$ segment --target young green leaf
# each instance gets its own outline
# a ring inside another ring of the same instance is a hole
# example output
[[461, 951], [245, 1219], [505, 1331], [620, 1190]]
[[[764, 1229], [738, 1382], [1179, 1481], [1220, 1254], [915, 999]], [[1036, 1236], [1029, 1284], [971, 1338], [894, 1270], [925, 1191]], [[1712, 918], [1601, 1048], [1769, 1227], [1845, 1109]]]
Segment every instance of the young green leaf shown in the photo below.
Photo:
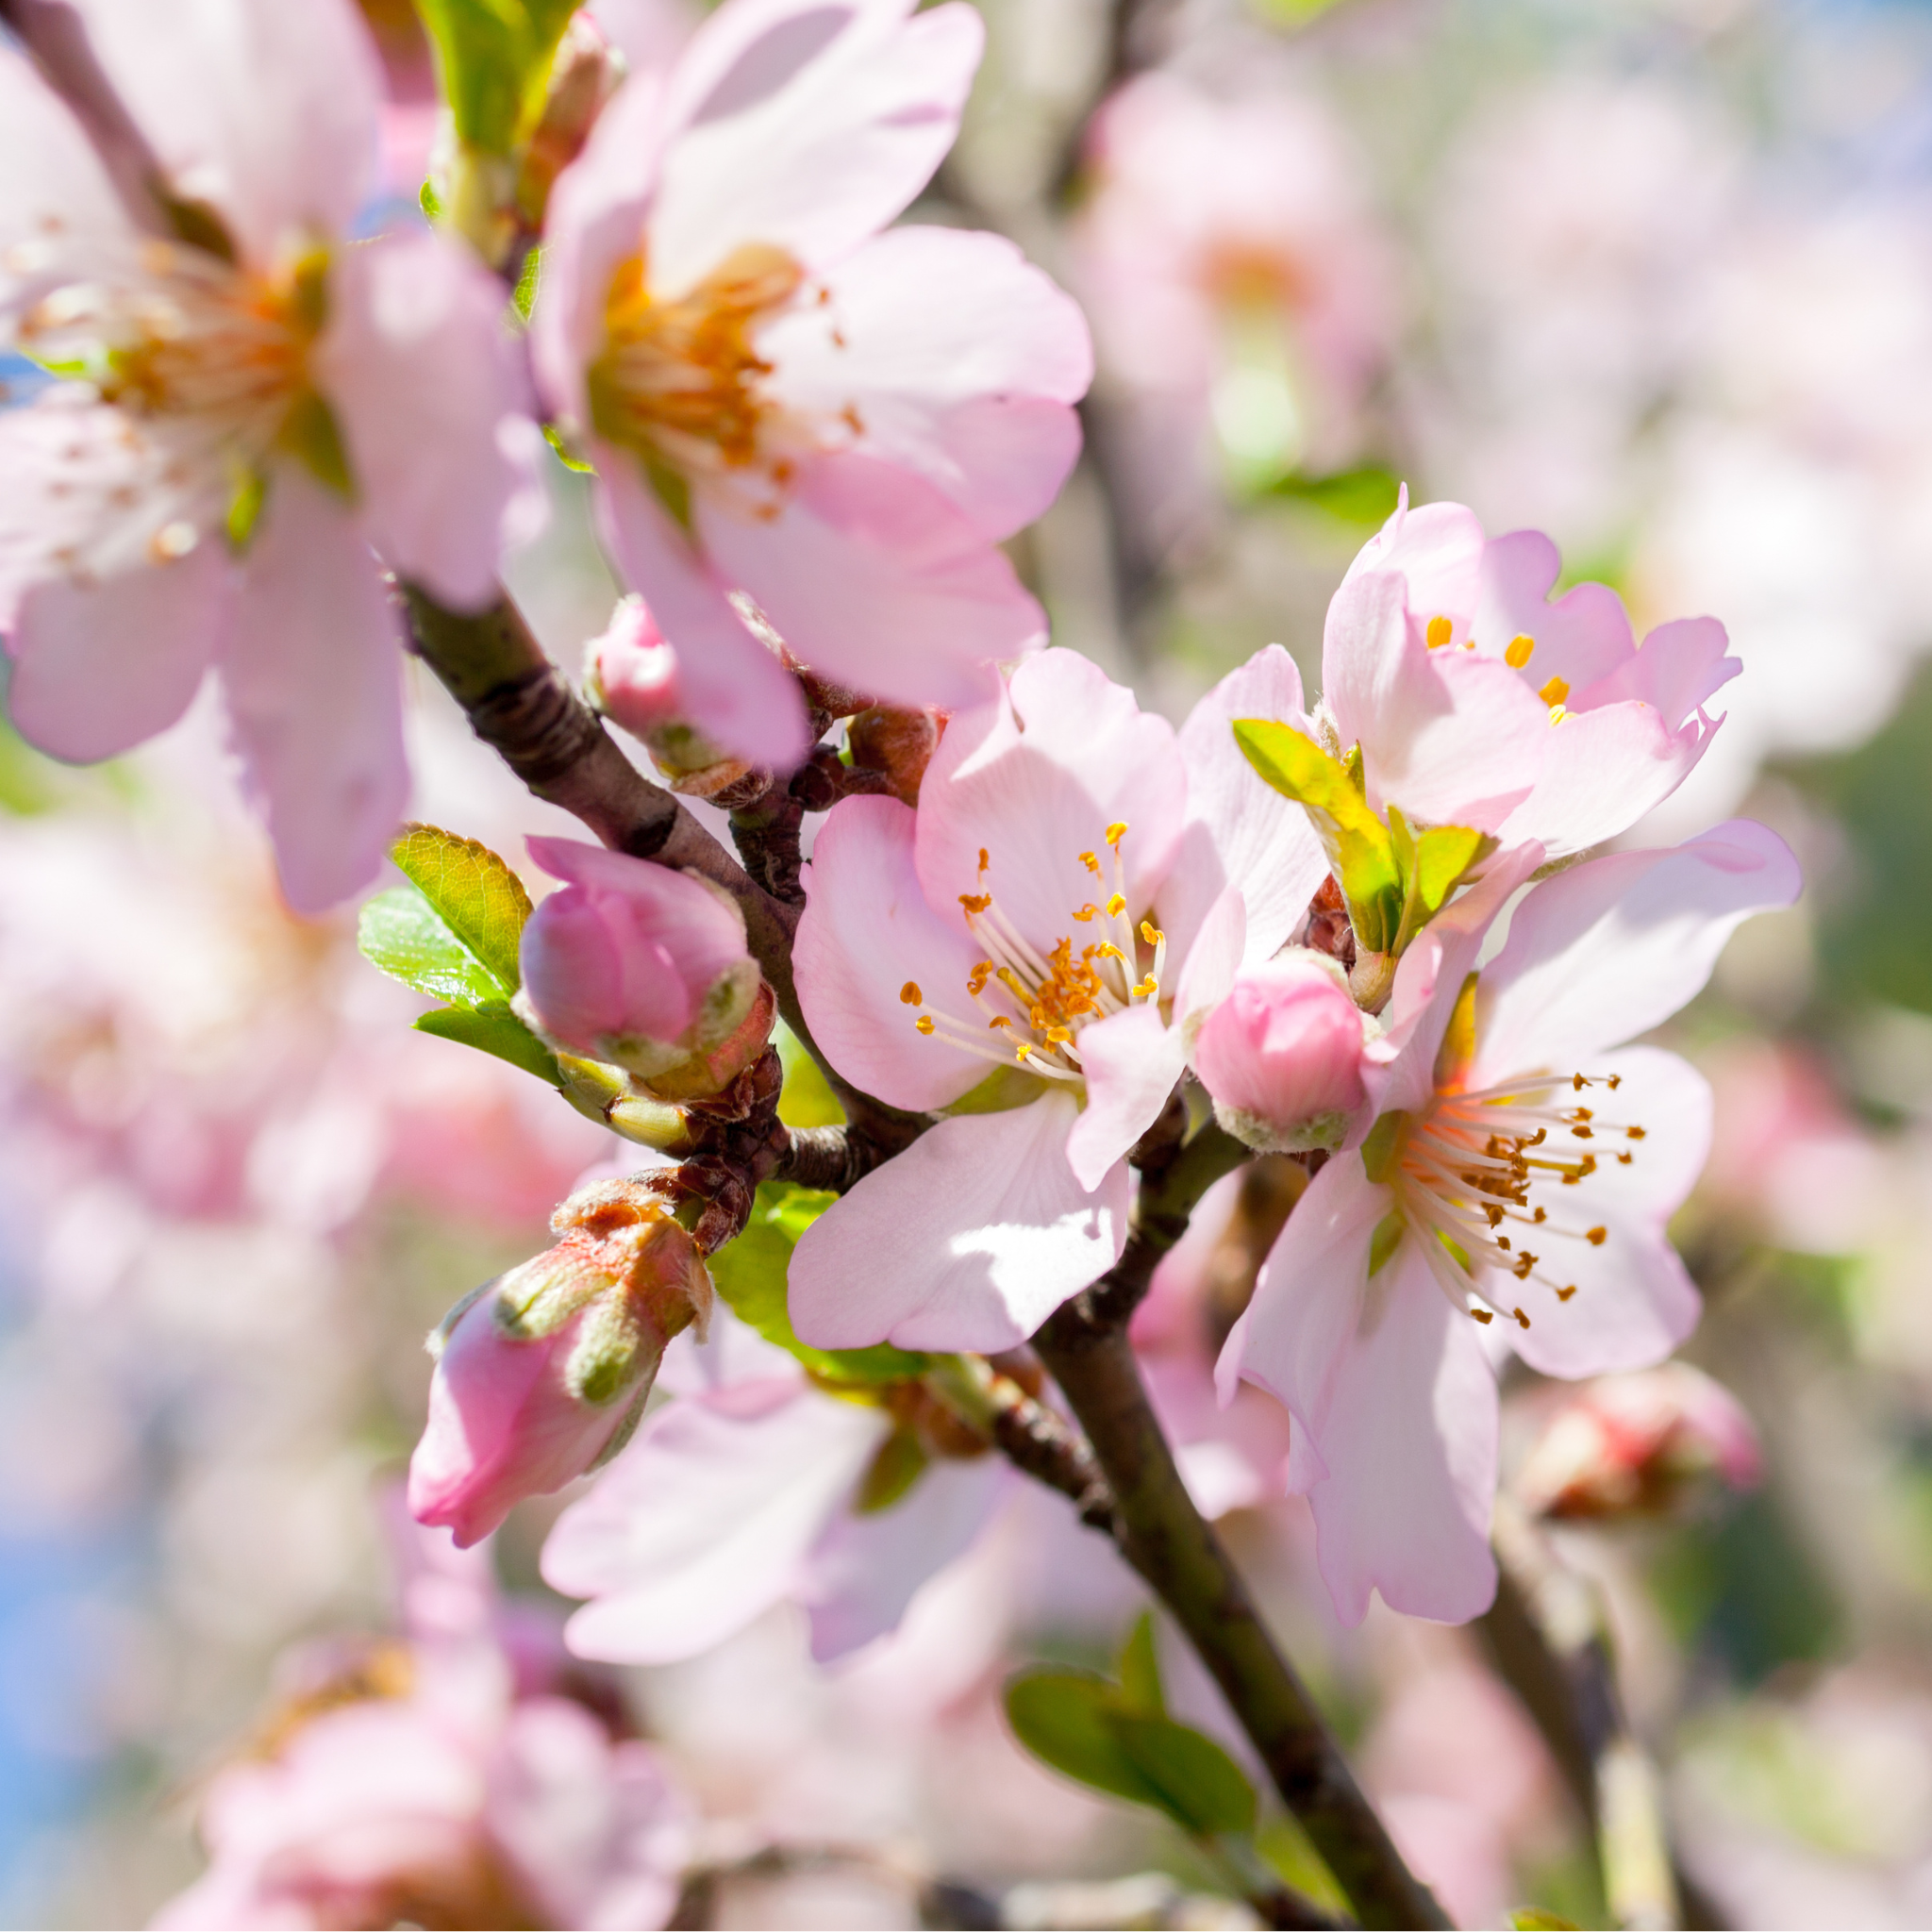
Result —
[[932, 1366], [933, 1357], [883, 1343], [858, 1350], [821, 1350], [801, 1342], [791, 1328], [787, 1302], [787, 1277], [791, 1252], [803, 1233], [836, 1198], [829, 1193], [769, 1181], [758, 1188], [752, 1215], [743, 1233], [709, 1257], [709, 1271], [718, 1292], [738, 1316], [768, 1341], [791, 1353], [808, 1371], [830, 1382], [859, 1385], [915, 1379]]
[[1084, 1672], [1038, 1670], [1020, 1673], [1007, 1686], [1004, 1702], [1008, 1722], [1018, 1740], [1041, 1760], [1079, 1783], [1164, 1811], [1168, 1808], [1165, 1793], [1142, 1773], [1117, 1733], [1114, 1721], [1122, 1714], [1118, 1688], [1101, 1677]]
[[1143, 1611], [1134, 1624], [1118, 1663], [1123, 1707], [1143, 1715], [1158, 1716], [1165, 1713], [1165, 1704], [1155, 1638], [1152, 1611]]
[[492, 997], [505, 1000], [520, 989], [519, 945], [522, 929], [533, 908], [520, 878], [499, 856], [481, 843], [424, 824], [407, 825], [390, 852], [397, 867], [416, 885], [442, 921], [498, 983]]
[[498, 1002], [475, 1007], [453, 1006], [437, 1008], [419, 1016], [413, 1024], [416, 1029], [485, 1051], [559, 1088], [563, 1077], [554, 1055], [506, 1004]]
[[360, 909], [358, 939], [360, 951], [376, 967], [416, 991], [460, 1007], [472, 1008], [503, 1000], [500, 986], [414, 887], [403, 887], [375, 895]]
[[1257, 1815], [1257, 1795], [1246, 1775], [1222, 1747], [1200, 1731], [1164, 1716], [1143, 1716], [1118, 1709], [1108, 1716], [1108, 1725], [1139, 1774], [1158, 1793], [1158, 1807], [1191, 1835], [1202, 1838], [1252, 1833]]
[[508, 156], [530, 129], [541, 111], [552, 59], [578, 0], [417, 0], [418, 11], [434, 42], [441, 84], [459, 139], [490, 153]]

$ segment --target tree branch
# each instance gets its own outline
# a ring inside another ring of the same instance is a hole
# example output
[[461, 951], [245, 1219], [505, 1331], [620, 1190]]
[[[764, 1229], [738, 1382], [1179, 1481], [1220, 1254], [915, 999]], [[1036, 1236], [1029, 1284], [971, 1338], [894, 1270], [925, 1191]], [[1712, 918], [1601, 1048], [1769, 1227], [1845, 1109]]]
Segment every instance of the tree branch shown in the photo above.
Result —
[[1247, 1154], [1238, 1143], [1210, 1126], [1144, 1174], [1136, 1228], [1115, 1271], [1051, 1317], [1033, 1343], [1080, 1423], [1114, 1498], [1116, 1536], [1124, 1556], [1168, 1607], [1214, 1677], [1283, 1800], [1302, 1824], [1365, 1926], [1441, 1926], [1449, 1924], [1430, 1892], [1411, 1874], [1357, 1785], [1303, 1684], [1272, 1639], [1228, 1555], [1192, 1504], [1149, 1403], [1126, 1333], [1126, 1322], [1144, 1292], [1157, 1260], [1172, 1246], [1202, 1191]]

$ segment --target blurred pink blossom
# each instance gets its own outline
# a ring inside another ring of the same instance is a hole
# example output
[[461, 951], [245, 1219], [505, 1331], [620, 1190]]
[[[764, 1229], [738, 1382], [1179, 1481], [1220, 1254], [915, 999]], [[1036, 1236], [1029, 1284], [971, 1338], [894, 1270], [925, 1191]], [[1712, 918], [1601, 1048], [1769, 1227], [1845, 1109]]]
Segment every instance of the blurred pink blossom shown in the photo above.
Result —
[[678, 650], [679, 690], [692, 724], [738, 757], [785, 767], [805, 752], [804, 708], [792, 679], [740, 612], [747, 597], [803, 662], [861, 691], [909, 704], [970, 705], [991, 690], [989, 664], [1042, 643], [1045, 618], [996, 546], [1050, 504], [1079, 449], [1074, 404], [1091, 375], [1088, 332], [1076, 308], [1003, 238], [941, 227], [882, 228], [920, 192], [952, 142], [983, 39], [977, 14], [958, 5], [908, 16], [909, 0], [819, 7], [810, 0], [726, 0], [667, 72], [636, 75], [618, 94], [555, 194], [533, 343], [549, 407], [576, 428], [596, 457], [599, 515], [620, 566]]
[[181, 21], [91, 0], [79, 8], [103, 66], [168, 171], [171, 192], [207, 206], [236, 255], [144, 233], [125, 212], [78, 126], [16, 50], [0, 50], [0, 325], [8, 340], [62, 375], [26, 407], [0, 412], [0, 619], [14, 663], [8, 708], [30, 740], [70, 760], [111, 757], [176, 722], [209, 669], [218, 672], [251, 795], [268, 824], [290, 904], [313, 913], [372, 879], [405, 803], [397, 618], [373, 553], [451, 606], [474, 608], [491, 596], [506, 520], [525, 517], [531, 432], [494, 282], [459, 249], [425, 233], [398, 231], [349, 246], [359, 207], [378, 186], [379, 71], [364, 26], [346, 0], [289, 8], [269, 0], [229, 0]]

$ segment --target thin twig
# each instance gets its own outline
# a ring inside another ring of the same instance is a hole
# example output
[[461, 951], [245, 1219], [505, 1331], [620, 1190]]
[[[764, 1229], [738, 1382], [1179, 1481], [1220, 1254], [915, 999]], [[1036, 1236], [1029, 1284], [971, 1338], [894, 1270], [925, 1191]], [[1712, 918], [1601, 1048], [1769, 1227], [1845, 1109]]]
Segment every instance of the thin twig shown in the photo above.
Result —
[[1111, 1493], [1090, 1444], [1067, 1421], [993, 1362], [976, 1355], [947, 1357], [924, 1378], [930, 1391], [975, 1430], [991, 1439], [1016, 1468], [1072, 1499], [1086, 1524], [1112, 1537], [1119, 1530]]

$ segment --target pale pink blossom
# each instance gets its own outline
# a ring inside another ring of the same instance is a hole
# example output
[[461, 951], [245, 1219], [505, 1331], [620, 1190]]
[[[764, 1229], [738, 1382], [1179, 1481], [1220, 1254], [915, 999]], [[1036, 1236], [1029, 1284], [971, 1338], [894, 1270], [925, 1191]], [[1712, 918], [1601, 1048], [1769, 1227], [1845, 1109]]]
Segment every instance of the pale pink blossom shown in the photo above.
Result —
[[816, 1041], [846, 1078], [896, 1107], [956, 1110], [835, 1204], [800, 1241], [790, 1272], [792, 1322], [814, 1345], [995, 1349], [1011, 1345], [1118, 1258], [1126, 1232], [1129, 1150], [1159, 1116], [1186, 1066], [1195, 1028], [1243, 963], [1271, 958], [1301, 920], [1325, 865], [1302, 811], [1260, 783], [1234, 744], [1232, 718], [1299, 707], [1299, 679], [1288, 654], [1273, 646], [1208, 692], [1179, 735], [1085, 659], [1056, 649], [1021, 664], [996, 701], [953, 719], [924, 775], [916, 812], [888, 797], [847, 799], [828, 815], [814, 847], [795, 956], [801, 1001]]
[[1703, 985], [1729, 931], [1753, 912], [1790, 903], [1800, 886], [1794, 859], [1774, 834], [1740, 820], [1673, 850], [1624, 853], [1586, 862], [1540, 884], [1515, 908], [1503, 951], [1475, 972], [1487, 927], [1542, 854], [1522, 847], [1431, 924], [1403, 959], [1359, 1123], [1291, 1215], [1218, 1366], [1224, 1395], [1244, 1375], [1274, 1392], [1295, 1420], [1289, 1486], [1310, 1496], [1324, 1577], [1344, 1621], [1359, 1622], [1373, 1588], [1395, 1609], [1457, 1622], [1480, 1612], [1495, 1587], [1487, 1532], [1495, 1482], [1497, 1411], [1493, 1374], [1478, 1336], [1503, 1336], [1533, 1369], [1567, 1378], [1646, 1366], [1666, 1357], [1696, 1323], [1699, 1297], [1664, 1231], [1700, 1170], [1709, 1140], [1709, 1089], [1687, 1063], [1657, 1048], [1620, 1045], [1664, 1021]]
[[1650, 1370], [1603, 1379], [1576, 1391], [1552, 1415], [1515, 1475], [1514, 1491], [1527, 1507], [1551, 1517], [1581, 1519], [1665, 1510], [1681, 1502], [1698, 1484], [1714, 1477], [1733, 1490], [1750, 1490], [1762, 1478], [1763, 1459], [1757, 1430], [1742, 1407], [1724, 1387], [1685, 1362], [1670, 1362]]
[[164, 1906], [153, 1924], [172, 1928], [380, 1927], [396, 1924], [657, 1927], [670, 1917], [689, 1843], [691, 1810], [650, 1745], [613, 1735], [603, 1718], [558, 1690], [555, 1671], [529, 1672], [514, 1626], [495, 1601], [481, 1554], [471, 1568], [427, 1553], [409, 1566], [408, 1638], [345, 1659], [349, 1669], [294, 1687], [296, 1718], [264, 1751], [228, 1764], [209, 1783], [198, 1818], [210, 1866], [195, 1884]]
[[957, 4], [911, 15], [910, 0], [726, 0], [669, 70], [632, 76], [554, 194], [534, 338], [535, 363], [551, 408], [579, 431], [599, 474], [598, 508], [613, 555], [677, 650], [680, 696], [691, 722], [728, 752], [770, 765], [794, 763], [806, 748], [804, 706], [792, 680], [742, 615], [748, 598], [802, 662], [855, 689], [901, 703], [967, 706], [990, 694], [989, 664], [1044, 642], [1045, 618], [996, 546], [1049, 505], [1079, 448], [1074, 405], [1091, 375], [1087, 329], [1074, 305], [1000, 237], [929, 226], [882, 230], [921, 190], [951, 143], [982, 42], [978, 15]]
[[636, 1424], [669, 1338], [709, 1312], [710, 1281], [687, 1232], [666, 1212], [646, 1201], [639, 1207], [622, 1183], [602, 1183], [581, 1190], [553, 1218], [558, 1244], [476, 1291], [457, 1307], [431, 1341], [437, 1362], [425, 1430], [411, 1461], [408, 1502], [418, 1522], [451, 1527], [462, 1547], [495, 1529], [517, 1500], [558, 1490], [615, 1452]]
[[1245, 1143], [1264, 1152], [1290, 1152], [1339, 1145], [1352, 1115], [1365, 1098], [1361, 1076], [1365, 1021], [1340, 969], [1324, 956], [1302, 950], [1244, 969], [1202, 1025], [1194, 1048], [1194, 1068], [1213, 1099], [1219, 1123]]
[[1674, 790], [1701, 757], [1716, 727], [1702, 707], [1740, 667], [1725, 655], [1725, 631], [1714, 618], [1678, 620], [1652, 630], [1640, 650], [1620, 597], [1603, 585], [1584, 583], [1549, 601], [1560, 564], [1554, 544], [1533, 530], [1487, 541], [1473, 511], [1447, 502], [1409, 508], [1405, 502], [1357, 557], [1330, 605], [1324, 632], [1323, 705], [1314, 717], [1285, 720], [1343, 756], [1359, 745], [1366, 799], [1376, 812], [1397, 807], [1412, 824], [1458, 824], [1495, 834], [1506, 846], [1535, 839], [1554, 857], [1585, 849], [1621, 832]]
[[597, 701], [604, 713], [635, 736], [643, 738], [678, 716], [682, 699], [676, 650], [668, 641], [641, 598], [632, 593], [620, 601], [605, 632], [586, 645], [586, 663]]
[[[726, 893], [697, 876], [579, 841], [534, 837], [526, 841], [533, 860], [566, 884], [539, 904], [522, 931], [518, 1010], [558, 1049], [623, 1066], [641, 1079], [660, 1077], [727, 1044], [754, 1019], [761, 984], [758, 965], [747, 954], [743, 915]], [[755, 1053], [762, 1050], [765, 1026], [744, 1043]]]
[[566, 1626], [566, 1640], [576, 1655], [610, 1662], [660, 1663], [694, 1657], [724, 1641], [781, 1601], [798, 1604], [808, 1617], [812, 1655], [822, 1662], [844, 1656], [895, 1628], [921, 1587], [972, 1545], [1005, 1491], [1008, 1474], [996, 1454], [933, 1459], [908, 1492], [881, 1507], [864, 1508], [859, 1493], [868, 1473], [894, 1436], [894, 1417], [882, 1406], [831, 1396], [811, 1382], [794, 1360], [720, 1310], [709, 1341], [677, 1364], [678, 1397], [651, 1416], [593, 1490], [561, 1515], [542, 1552], [543, 1577], [565, 1595], [589, 1599]]
[[143, 231], [124, 208], [78, 126], [16, 50], [0, 51], [0, 336], [62, 378], [0, 420], [0, 623], [14, 662], [8, 707], [31, 741], [71, 760], [111, 757], [175, 723], [209, 670], [218, 672], [249, 790], [270, 828], [290, 904], [312, 912], [368, 883], [405, 802], [398, 622], [375, 555], [450, 606], [474, 608], [490, 597], [506, 518], [518, 516], [530, 432], [495, 283], [458, 249], [422, 231], [349, 243], [359, 207], [380, 188], [379, 72], [364, 25], [347, 0], [224, 0], [188, 15], [88, 0], [77, 8], [104, 68], [160, 159], [172, 192], [211, 210], [234, 256]]
[[1073, 224], [1069, 242], [1105, 369], [1124, 394], [1132, 477], [1157, 538], [1171, 538], [1221, 482], [1212, 443], [1242, 481], [1266, 481], [1299, 465], [1326, 470], [1357, 454], [1367, 391], [1386, 358], [1399, 315], [1392, 256], [1365, 201], [1361, 169], [1333, 116], [1319, 97], [1278, 85], [1218, 99], [1174, 72], [1140, 75], [1108, 99], [1090, 124], [1087, 158], [1094, 188]]

